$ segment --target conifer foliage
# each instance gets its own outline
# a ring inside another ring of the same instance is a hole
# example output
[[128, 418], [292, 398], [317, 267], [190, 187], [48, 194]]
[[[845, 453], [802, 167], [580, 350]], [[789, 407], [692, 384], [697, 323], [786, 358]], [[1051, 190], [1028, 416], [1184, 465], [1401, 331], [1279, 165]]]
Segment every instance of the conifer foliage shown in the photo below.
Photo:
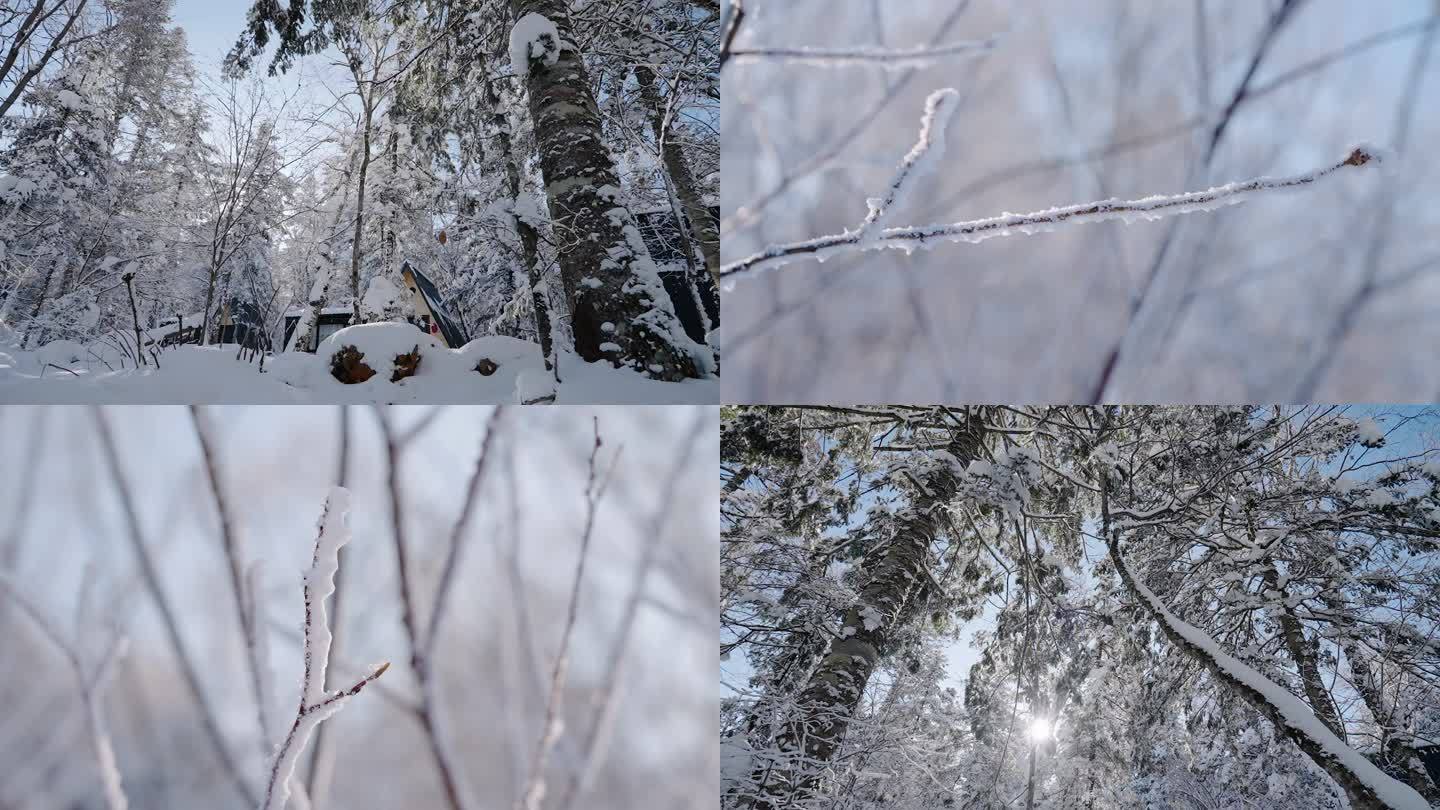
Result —
[[724, 808], [1136, 807], [1425, 808], [1440, 800], [1434, 774], [1440, 731], [1440, 648], [1433, 639], [1440, 611], [1440, 446], [1435, 413], [1420, 408], [1262, 407], [905, 407], [727, 408], [722, 430], [722, 792]]

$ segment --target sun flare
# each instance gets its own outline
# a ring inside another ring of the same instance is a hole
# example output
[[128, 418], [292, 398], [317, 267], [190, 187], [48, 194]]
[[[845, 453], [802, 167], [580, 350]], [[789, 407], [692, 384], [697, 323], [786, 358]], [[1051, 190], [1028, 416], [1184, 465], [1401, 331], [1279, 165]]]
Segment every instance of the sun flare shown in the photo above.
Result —
[[1029, 732], [1031, 739], [1036, 742], [1040, 742], [1049, 739], [1053, 733], [1053, 728], [1051, 723], [1045, 718], [1036, 718], [1031, 721]]

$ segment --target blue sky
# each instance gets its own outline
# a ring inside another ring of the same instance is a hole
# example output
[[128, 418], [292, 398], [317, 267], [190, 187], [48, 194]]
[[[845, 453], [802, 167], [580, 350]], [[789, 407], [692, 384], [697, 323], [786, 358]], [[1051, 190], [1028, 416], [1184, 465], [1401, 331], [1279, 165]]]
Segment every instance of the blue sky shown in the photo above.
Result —
[[185, 30], [192, 54], [196, 57], [197, 65], [208, 73], [218, 69], [223, 57], [235, 43], [244, 26], [250, 4], [249, 0], [177, 0], [172, 17], [175, 23]]

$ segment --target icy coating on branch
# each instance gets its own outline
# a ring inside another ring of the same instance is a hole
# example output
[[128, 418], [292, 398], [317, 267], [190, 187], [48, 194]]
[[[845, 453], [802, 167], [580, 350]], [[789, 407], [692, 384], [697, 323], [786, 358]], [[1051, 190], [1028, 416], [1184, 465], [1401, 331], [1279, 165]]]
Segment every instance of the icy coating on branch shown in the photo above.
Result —
[[[1129, 578], [1134, 589], [1162, 621], [1187, 642], [1202, 651], [1225, 673], [1261, 695], [1273, 706], [1287, 725], [1308, 737], [1363, 783], [1391, 810], [1424, 810], [1431, 805], [1414, 790], [1386, 774], [1362, 755], [1344, 743], [1300, 700], [1253, 668], [1224, 652], [1208, 634], [1179, 618], [1143, 583], [1131, 574]], [[1113, 558], [1121, 565], [1125, 564], [1117, 555]]]
[[1181, 214], [1208, 211], [1244, 202], [1258, 194], [1308, 185], [1348, 167], [1361, 167], [1381, 163], [1380, 150], [1359, 144], [1339, 163], [1305, 173], [1281, 178], [1262, 177], [1172, 196], [1160, 195], [1131, 200], [1108, 199], [1022, 214], [1004, 213], [996, 217], [945, 224], [887, 228], [872, 236], [866, 235], [864, 224], [858, 229], [788, 244], [774, 245], [752, 256], [724, 265], [720, 273], [724, 290], [729, 291], [738, 277], [749, 276], [807, 257], [822, 262], [833, 255], [889, 247], [911, 252], [953, 242], [977, 243], [993, 237], [1048, 232], [1061, 225], [1121, 220], [1128, 224], [1161, 219]]
[[964, 41], [932, 47], [923, 46], [909, 49], [888, 49], [868, 47], [836, 48], [813, 48], [805, 47], [732, 49], [728, 55], [744, 61], [777, 60], [800, 65], [815, 67], [878, 66], [890, 70], [913, 69], [926, 67], [941, 59], [954, 56], [978, 55], [993, 49], [997, 40], [993, 37], [985, 40]]
[[883, 198], [871, 198], [867, 200], [869, 211], [861, 227], [861, 243], [868, 244], [874, 241], [888, 215], [898, 206], [902, 206], [910, 189], [914, 187], [915, 181], [934, 172], [944, 154], [946, 130], [958, 107], [959, 93], [951, 87], [933, 92], [927, 99], [918, 140], [902, 161]]
[[312, 564], [304, 579], [305, 620], [303, 625], [304, 645], [304, 671], [300, 703], [294, 723], [278, 748], [270, 768], [266, 792], [260, 810], [283, 810], [290, 796], [290, 778], [312, 732], [325, 720], [341, 709], [349, 700], [388, 669], [388, 662], [380, 665], [370, 674], [347, 689], [337, 692], [326, 692], [324, 686], [332, 642], [324, 602], [335, 590], [334, 578], [339, 566], [338, 550], [350, 540], [348, 521], [351, 494], [343, 487], [333, 487], [321, 516]]

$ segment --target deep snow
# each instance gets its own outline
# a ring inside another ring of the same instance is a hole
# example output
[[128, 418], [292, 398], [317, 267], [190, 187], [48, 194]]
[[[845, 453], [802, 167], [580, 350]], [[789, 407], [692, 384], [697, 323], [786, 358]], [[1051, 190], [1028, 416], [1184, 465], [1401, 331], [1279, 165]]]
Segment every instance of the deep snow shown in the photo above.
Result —
[[[548, 393], [552, 376], [545, 370], [538, 345], [513, 338], [486, 335], [456, 350], [441, 347], [434, 339], [409, 324], [385, 323], [349, 327], [329, 337], [315, 354], [291, 352], [269, 356], [262, 374], [257, 363], [237, 359], [236, 346], [177, 346], [159, 353], [161, 366], [113, 370], [86, 356], [85, 347], [72, 344], [24, 352], [0, 346], [0, 403], [82, 403], [151, 404], [185, 402], [213, 404], [356, 403], [423, 403], [446, 404], [518, 403]], [[719, 379], [692, 380], [681, 383], [657, 382], [627, 369], [616, 369], [602, 363], [587, 363], [564, 350], [560, 351], [561, 382], [555, 401], [560, 404], [711, 404], [719, 402]], [[328, 363], [335, 350], [346, 344], [357, 345], [377, 374], [366, 382], [346, 385], [331, 377]], [[393, 355], [421, 346], [422, 360], [416, 375], [391, 384]], [[482, 376], [474, 367], [484, 357], [499, 365], [491, 376]], [[46, 362], [64, 366], [65, 370], [46, 366]]]

